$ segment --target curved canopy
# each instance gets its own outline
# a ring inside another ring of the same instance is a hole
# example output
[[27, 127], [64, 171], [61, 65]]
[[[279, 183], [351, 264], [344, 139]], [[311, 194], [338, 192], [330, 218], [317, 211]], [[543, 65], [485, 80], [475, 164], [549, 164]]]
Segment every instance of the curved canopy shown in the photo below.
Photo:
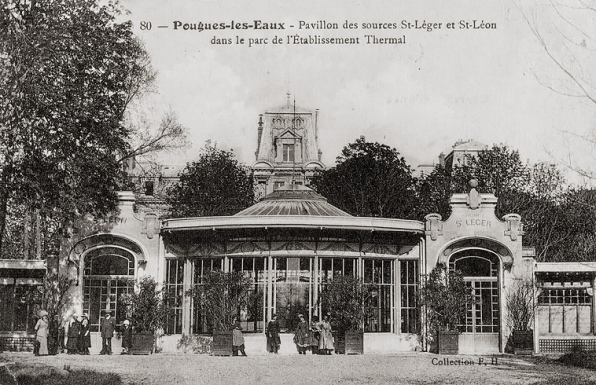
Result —
[[300, 185], [284, 186], [284, 187], [268, 195], [258, 203], [232, 216], [181, 218], [164, 219], [161, 230], [166, 232], [175, 231], [262, 228], [300, 228], [335, 229], [369, 231], [403, 232], [423, 234], [425, 225], [420, 221], [387, 218], [355, 217], [328, 203], [325, 198], [311, 189]]
[[235, 216], [285, 216], [289, 215], [322, 216], [342, 216], [351, 217], [351, 215], [328, 203], [326, 198], [307, 187], [300, 185], [285, 186], [264, 197], [260, 202], [234, 215]]

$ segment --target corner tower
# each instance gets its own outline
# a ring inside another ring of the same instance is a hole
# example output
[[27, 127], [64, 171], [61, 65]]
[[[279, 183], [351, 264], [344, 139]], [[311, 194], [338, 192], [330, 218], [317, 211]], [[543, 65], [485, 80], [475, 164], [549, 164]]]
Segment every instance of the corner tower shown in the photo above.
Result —
[[256, 193], [258, 197], [262, 197], [280, 188], [285, 184], [308, 185], [316, 170], [322, 170], [326, 168], [320, 160], [322, 153], [318, 146], [318, 109], [313, 111], [301, 108], [292, 103], [288, 91], [286, 105], [268, 110], [259, 116], [256, 160], [252, 166], [257, 187]]

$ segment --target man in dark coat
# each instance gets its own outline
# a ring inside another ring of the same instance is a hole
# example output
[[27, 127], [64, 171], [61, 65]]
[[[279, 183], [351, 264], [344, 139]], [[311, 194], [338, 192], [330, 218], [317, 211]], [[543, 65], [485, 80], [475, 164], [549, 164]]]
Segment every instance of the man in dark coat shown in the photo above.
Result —
[[273, 314], [272, 318], [269, 322], [267, 326], [266, 334], [267, 338], [268, 350], [269, 352], [277, 354], [281, 343], [280, 336], [279, 337], [280, 329], [279, 323], [276, 314]]
[[106, 355], [111, 355], [112, 353], [111, 344], [111, 340], [113, 336], [116, 327], [116, 323], [115, 319], [111, 315], [111, 310], [105, 310], [105, 317], [102, 319], [101, 324], [102, 349], [100, 354]]

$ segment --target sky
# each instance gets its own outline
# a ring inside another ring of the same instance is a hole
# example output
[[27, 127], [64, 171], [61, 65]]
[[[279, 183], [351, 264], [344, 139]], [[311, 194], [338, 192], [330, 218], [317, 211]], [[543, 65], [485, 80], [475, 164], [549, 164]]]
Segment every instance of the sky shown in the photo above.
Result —
[[[439, 1], [339, 0], [327, 1], [295, 0], [274, 1], [174, 0], [122, 0], [137, 35], [144, 41], [158, 75], [157, 92], [146, 105], [156, 114], [167, 109], [172, 110], [189, 130], [190, 149], [165, 155], [163, 162], [180, 165], [196, 159], [206, 140], [217, 142], [220, 148], [233, 149], [239, 160], [249, 165], [255, 161], [258, 115], [269, 109], [285, 104], [287, 91], [299, 107], [320, 110], [319, 145], [323, 152], [322, 160], [328, 167], [333, 165], [343, 146], [363, 135], [370, 141], [377, 141], [396, 148], [412, 166], [437, 162], [439, 153], [448, 151], [457, 140], [473, 139], [488, 145], [504, 143], [519, 151], [523, 159], [533, 162], [568, 160], [588, 168], [596, 164], [583, 140], [573, 140], [590, 134], [596, 122], [596, 104], [576, 95], [577, 89], [549, 57], [530, 27], [536, 28], [554, 56], [584, 76], [596, 75], [596, 63], [590, 55], [596, 33], [595, 12], [578, 9], [576, 0], [563, 4], [546, 1]], [[360, 45], [287, 45], [287, 35], [339, 38], [359, 37]], [[256, 19], [268, 26], [283, 23], [284, 29], [191, 30], [190, 24], [246, 23], [253, 26]], [[380, 38], [405, 38], [405, 44], [366, 44], [366, 34]], [[338, 29], [299, 29], [301, 23], [337, 23]], [[472, 24], [474, 20], [496, 28], [485, 29], [461, 28], [460, 20]], [[396, 29], [362, 29], [368, 23], [386, 24]], [[442, 23], [431, 28], [401, 28], [406, 24], [414, 24]], [[268, 43], [249, 46], [248, 41], [266, 38]], [[357, 29], [343, 29], [345, 21], [359, 25]], [[212, 44], [214, 38], [220, 41], [230, 39], [233, 44]], [[272, 44], [275, 36], [282, 37], [283, 44]]]

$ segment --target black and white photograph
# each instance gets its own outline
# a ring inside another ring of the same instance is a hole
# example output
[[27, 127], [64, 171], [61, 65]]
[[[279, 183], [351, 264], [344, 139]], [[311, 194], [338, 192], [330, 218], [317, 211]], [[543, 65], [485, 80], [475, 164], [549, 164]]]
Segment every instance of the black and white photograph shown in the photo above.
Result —
[[0, 385], [308, 384], [596, 384], [596, 3], [592, 0], [394, 1], [324, 0], [0, 0]]

